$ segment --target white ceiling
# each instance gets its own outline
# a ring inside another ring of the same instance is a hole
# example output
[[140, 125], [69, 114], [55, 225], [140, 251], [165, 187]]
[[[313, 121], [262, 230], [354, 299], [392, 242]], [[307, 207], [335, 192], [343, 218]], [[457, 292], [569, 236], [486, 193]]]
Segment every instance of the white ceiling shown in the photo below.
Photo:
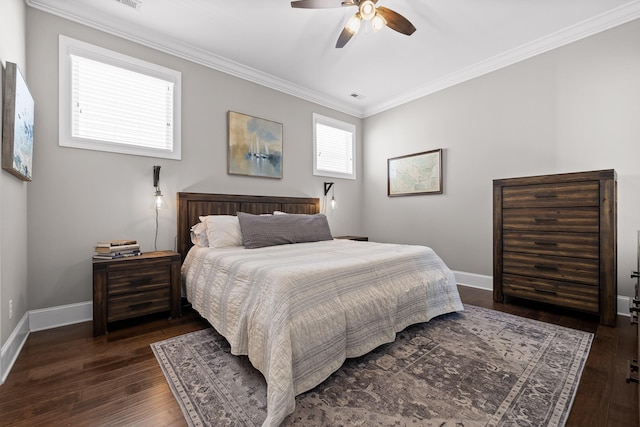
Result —
[[119, 0], [125, 3], [139, 3], [137, 10], [114, 0], [27, 0], [28, 5], [196, 62], [359, 117], [366, 117], [436, 91], [640, 17], [640, 0], [379, 0], [377, 4], [393, 9], [411, 21], [418, 30], [410, 37], [386, 28], [376, 33], [364, 26], [343, 49], [335, 49], [335, 43], [348, 18], [356, 12], [354, 7], [327, 9], [292, 9], [289, 0]]

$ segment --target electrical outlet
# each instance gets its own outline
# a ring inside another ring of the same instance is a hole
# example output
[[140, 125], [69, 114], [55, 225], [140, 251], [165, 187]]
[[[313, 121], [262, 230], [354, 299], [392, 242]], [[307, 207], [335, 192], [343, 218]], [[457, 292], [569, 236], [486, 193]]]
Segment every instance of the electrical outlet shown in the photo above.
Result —
[[13, 315], [13, 300], [9, 300], [9, 319], [12, 319]]

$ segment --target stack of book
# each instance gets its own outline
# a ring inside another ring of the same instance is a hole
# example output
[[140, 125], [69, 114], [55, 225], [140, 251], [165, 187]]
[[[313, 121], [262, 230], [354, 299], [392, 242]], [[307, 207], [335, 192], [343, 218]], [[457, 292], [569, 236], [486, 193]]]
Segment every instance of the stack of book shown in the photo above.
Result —
[[131, 240], [121, 239], [119, 240], [113, 240], [97, 242], [95, 249], [96, 254], [92, 257], [95, 259], [113, 259], [134, 256], [141, 255], [140, 246], [136, 240]]

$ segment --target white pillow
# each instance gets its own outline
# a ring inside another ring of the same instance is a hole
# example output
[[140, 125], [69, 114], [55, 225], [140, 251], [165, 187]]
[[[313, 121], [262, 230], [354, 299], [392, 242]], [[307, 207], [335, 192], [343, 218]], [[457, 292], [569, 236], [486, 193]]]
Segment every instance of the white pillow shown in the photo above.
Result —
[[284, 215], [288, 214], [285, 212], [279, 211], [275, 211], [274, 210], [273, 215]]
[[209, 243], [207, 233], [207, 229], [206, 225], [202, 222], [201, 222], [191, 227], [191, 240], [194, 245], [202, 247], [208, 247]]
[[208, 246], [212, 248], [218, 248], [243, 246], [243, 243], [241, 231], [238, 219], [236, 216], [226, 215], [210, 215], [200, 217], [200, 220], [206, 225], [208, 242]]

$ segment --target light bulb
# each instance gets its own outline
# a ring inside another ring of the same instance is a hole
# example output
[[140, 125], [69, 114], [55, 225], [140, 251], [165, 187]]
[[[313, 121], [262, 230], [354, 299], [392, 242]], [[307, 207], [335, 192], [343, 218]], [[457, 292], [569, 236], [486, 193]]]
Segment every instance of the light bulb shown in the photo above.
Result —
[[332, 196], [331, 201], [331, 208], [332, 210], [336, 209], [336, 203], [335, 198], [336, 197]]
[[352, 17], [351, 17], [347, 23], [345, 28], [350, 32], [355, 35], [359, 30], [361, 22], [361, 20], [359, 14], [357, 14]]
[[154, 203], [155, 209], [159, 209], [163, 208], [164, 205], [163, 196], [160, 190], [161, 189], [157, 189], [154, 196]]
[[377, 32], [386, 26], [387, 23], [384, 17], [379, 14], [376, 13], [375, 17], [372, 20], [372, 27], [375, 32]]
[[359, 10], [362, 17], [362, 19], [369, 20], [373, 18], [376, 13], [376, 11], [375, 6], [372, 0], [364, 0], [360, 5]]

